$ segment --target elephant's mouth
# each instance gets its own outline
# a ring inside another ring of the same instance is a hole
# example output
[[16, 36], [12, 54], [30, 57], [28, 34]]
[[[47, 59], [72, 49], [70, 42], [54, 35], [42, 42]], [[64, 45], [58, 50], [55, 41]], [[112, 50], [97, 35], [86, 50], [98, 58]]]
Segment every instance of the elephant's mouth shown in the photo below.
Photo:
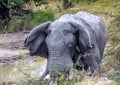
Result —
[[59, 74], [57, 73], [62, 73], [63, 74], [64, 73], [68, 75], [70, 80], [71, 79], [73, 78], [73, 63], [70, 56], [65, 57], [61, 56], [62, 57], [53, 58], [55, 57], [50, 58], [49, 66], [50, 64], [49, 68], [49, 72], [52, 73], [49, 75], [53, 75], [50, 77], [55, 77]]

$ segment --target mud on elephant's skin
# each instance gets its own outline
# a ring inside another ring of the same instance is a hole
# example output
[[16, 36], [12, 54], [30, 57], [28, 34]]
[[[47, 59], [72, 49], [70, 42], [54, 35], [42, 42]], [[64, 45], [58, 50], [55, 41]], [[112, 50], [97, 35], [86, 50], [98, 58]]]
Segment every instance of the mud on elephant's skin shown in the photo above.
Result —
[[73, 69], [72, 71], [73, 65], [74, 62], [75, 64], [80, 54], [84, 55], [85, 54], [96, 54], [94, 55], [87, 55], [83, 57], [82, 55], [80, 58], [81, 63], [82, 61], [83, 66], [86, 71], [87, 71], [89, 67], [93, 73], [95, 70], [100, 71], [100, 65], [103, 54], [107, 39], [107, 30], [105, 25], [101, 18], [92, 14], [82, 11], [75, 14], [66, 14], [54, 21], [49, 21], [41, 24], [37, 26], [30, 32], [25, 41], [25, 46], [30, 50], [30, 54], [31, 56], [38, 55], [48, 59], [47, 64], [46, 70], [42, 76], [43, 77], [44, 77], [48, 74], [50, 74], [50, 77], [54, 78], [56, 77], [56, 73], [55, 75], [54, 70], [56, 70], [60, 72], [67, 72], [69, 76], [69, 78], [72, 78], [73, 74]]

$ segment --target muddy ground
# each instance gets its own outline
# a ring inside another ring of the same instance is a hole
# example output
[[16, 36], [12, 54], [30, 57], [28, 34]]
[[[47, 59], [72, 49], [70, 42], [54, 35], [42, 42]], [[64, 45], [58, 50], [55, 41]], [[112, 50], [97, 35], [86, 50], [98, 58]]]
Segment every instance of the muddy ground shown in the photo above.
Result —
[[29, 32], [16, 32], [14, 33], [0, 34], [0, 64], [8, 64], [12, 61], [13, 63], [16, 59], [20, 58], [20, 55], [27, 55], [29, 52], [28, 51], [24, 46], [24, 41]]

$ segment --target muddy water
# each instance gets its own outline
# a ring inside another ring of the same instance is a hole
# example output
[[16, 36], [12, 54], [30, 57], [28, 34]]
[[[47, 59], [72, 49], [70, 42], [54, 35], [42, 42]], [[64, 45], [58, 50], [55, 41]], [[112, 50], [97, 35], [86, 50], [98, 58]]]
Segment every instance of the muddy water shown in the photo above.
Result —
[[46, 60], [40, 57], [29, 57], [27, 58], [21, 59], [16, 61], [13, 63], [9, 65], [1, 65], [0, 68], [0, 82], [7, 82], [11, 81], [12, 82], [16, 82], [25, 81], [32, 78], [36, 79], [40, 78], [41, 74], [44, 72], [46, 65]]
[[46, 60], [40, 57], [33, 57], [28, 56], [29, 54], [28, 50], [24, 47], [24, 41], [26, 37], [29, 33], [30, 32], [14, 32], [16, 33], [0, 34], [0, 83], [3, 82], [10, 82], [8, 81], [15, 82], [23, 81], [33, 78], [31, 79], [36, 79], [40, 78], [41, 75], [45, 69], [46, 65]]

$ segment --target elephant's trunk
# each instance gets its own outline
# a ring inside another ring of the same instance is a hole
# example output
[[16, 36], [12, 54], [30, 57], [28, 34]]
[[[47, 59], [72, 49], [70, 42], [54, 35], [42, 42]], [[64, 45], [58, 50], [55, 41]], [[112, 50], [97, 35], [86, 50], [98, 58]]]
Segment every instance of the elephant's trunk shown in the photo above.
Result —
[[61, 50], [59, 47], [59, 49], [55, 47], [56, 48], [51, 48], [49, 51], [49, 70], [51, 77], [57, 77], [55, 75], [57, 74], [54, 74], [54, 71], [63, 72], [67, 72], [69, 76], [70, 79], [72, 79], [73, 75], [73, 69], [72, 71], [73, 64], [69, 51], [65, 49]]
[[[60, 71], [64, 71], [64, 62], [61, 55], [60, 56], [60, 52], [56, 50], [51, 50], [49, 54], [49, 63], [50, 67], [49, 65], [49, 71], [57, 70]], [[62, 67], [62, 68], [61, 69], [61, 67]]]

